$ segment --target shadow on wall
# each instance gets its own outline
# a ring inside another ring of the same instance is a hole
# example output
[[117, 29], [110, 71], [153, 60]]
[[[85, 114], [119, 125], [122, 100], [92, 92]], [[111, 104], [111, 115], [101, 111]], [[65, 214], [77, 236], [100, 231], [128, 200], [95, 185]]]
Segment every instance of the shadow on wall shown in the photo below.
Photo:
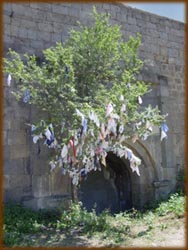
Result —
[[101, 171], [94, 171], [88, 174], [88, 178], [84, 181], [82, 181], [81, 186], [79, 192], [79, 199], [83, 202], [83, 206], [89, 211], [91, 211], [93, 207], [96, 207], [96, 212], [99, 213], [106, 209], [113, 213], [117, 213], [121, 211], [129, 210], [133, 207], [132, 198], [132, 191], [131, 174], [129, 168], [129, 162], [128, 160], [125, 162], [115, 155], [110, 152], [107, 157], [107, 167], [102, 167]]

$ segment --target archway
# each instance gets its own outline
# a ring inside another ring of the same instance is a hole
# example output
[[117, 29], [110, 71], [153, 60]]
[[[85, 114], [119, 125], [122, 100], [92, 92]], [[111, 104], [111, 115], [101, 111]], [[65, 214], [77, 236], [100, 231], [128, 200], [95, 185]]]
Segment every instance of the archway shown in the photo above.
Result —
[[88, 174], [87, 180], [81, 182], [78, 194], [78, 199], [82, 201], [87, 210], [91, 210], [96, 202], [97, 207], [95, 211], [100, 212], [105, 209], [109, 209], [113, 213], [119, 213], [117, 212], [128, 210], [132, 207], [138, 209], [142, 209], [145, 205], [150, 203], [155, 200], [156, 192], [155, 188], [153, 184], [154, 182], [158, 181], [158, 174], [156, 164], [153, 159], [147, 146], [140, 142], [134, 144], [130, 142], [131, 143], [125, 145], [133, 151], [135, 155], [141, 159], [142, 163], [139, 167], [140, 172], [140, 176], [131, 170], [129, 161], [124, 158], [120, 158], [112, 153], [108, 153], [106, 160], [107, 162], [107, 167], [102, 167], [102, 171], [94, 171]]
[[129, 167], [129, 161], [127, 160], [124, 161], [113, 153], [108, 153], [106, 160], [107, 166], [101, 168], [101, 171], [92, 171], [88, 176], [86, 180], [82, 181], [79, 189], [78, 196], [79, 200], [82, 201], [84, 207], [90, 212], [94, 206], [95, 207], [97, 214], [108, 208], [112, 213], [119, 213], [117, 212], [128, 210], [132, 208], [132, 190], [131, 175]]
[[123, 211], [128, 210], [132, 208], [132, 187], [131, 178], [129, 170], [129, 164], [130, 164], [128, 160], [123, 162], [119, 157], [111, 153], [109, 153], [106, 160], [107, 161], [107, 165], [113, 174], [114, 183], [117, 191], [118, 209], [119, 211]]

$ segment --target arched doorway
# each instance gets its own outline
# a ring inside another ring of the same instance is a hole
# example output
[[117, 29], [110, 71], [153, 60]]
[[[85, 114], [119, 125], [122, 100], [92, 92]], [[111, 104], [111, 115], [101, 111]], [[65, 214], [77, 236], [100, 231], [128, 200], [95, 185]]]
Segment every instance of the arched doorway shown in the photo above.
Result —
[[130, 174], [129, 169], [129, 162], [128, 160], [123, 162], [119, 157], [111, 153], [109, 153], [106, 160], [107, 162], [108, 167], [113, 171], [114, 179], [115, 186], [117, 190], [118, 202], [118, 209], [119, 211], [123, 211], [128, 210], [132, 208], [132, 187]]
[[99, 213], [108, 208], [112, 213], [119, 213], [117, 212], [128, 210], [132, 208], [132, 189], [131, 178], [129, 170], [129, 161], [124, 161], [112, 153], [108, 153], [106, 160], [107, 164], [107, 167], [102, 167], [101, 171], [92, 171], [88, 176], [86, 180], [82, 181], [79, 189], [78, 196], [79, 200], [82, 201], [84, 207], [90, 212], [95, 205], [96, 208], [96, 212]]

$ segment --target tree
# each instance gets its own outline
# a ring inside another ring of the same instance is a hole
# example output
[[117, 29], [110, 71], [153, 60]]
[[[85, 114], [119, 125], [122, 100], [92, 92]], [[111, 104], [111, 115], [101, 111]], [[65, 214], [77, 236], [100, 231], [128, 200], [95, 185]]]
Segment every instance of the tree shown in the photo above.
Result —
[[12, 77], [16, 80], [17, 88], [13, 93], [17, 99], [33, 105], [48, 114], [45, 119], [35, 124], [31, 124], [34, 143], [44, 139], [48, 147], [54, 151], [54, 157], [50, 162], [52, 171], [56, 166], [62, 167], [64, 173], [68, 173], [72, 178], [72, 183], [78, 185], [80, 178], [86, 178], [88, 172], [94, 169], [101, 169], [101, 166], [106, 166], [106, 157], [109, 151], [129, 159], [131, 169], [139, 174], [138, 166], [142, 163], [125, 144], [129, 139], [135, 143], [138, 139], [145, 140], [151, 135], [153, 126], [161, 126], [161, 140], [165, 137], [168, 130], [165, 120], [165, 115], [161, 115], [158, 107], [154, 108], [150, 105], [146, 107], [142, 107], [142, 96], [149, 91], [150, 85], [136, 79], [144, 63], [138, 58], [137, 54], [141, 39], [139, 33], [136, 38], [130, 37], [126, 43], [123, 39], [119, 25], [111, 26], [109, 22], [110, 16], [105, 14], [98, 14], [94, 7], [93, 14], [95, 21], [94, 26], [88, 27], [79, 26], [79, 30], [71, 30], [69, 38], [62, 44], [58, 43], [53, 47], [43, 50], [44, 60], [40, 65], [35, 55], [25, 54], [21, 56], [16, 52], [10, 49], [8, 53], [8, 58], [4, 58], [4, 72], [8, 74], [8, 82], [9, 86]]

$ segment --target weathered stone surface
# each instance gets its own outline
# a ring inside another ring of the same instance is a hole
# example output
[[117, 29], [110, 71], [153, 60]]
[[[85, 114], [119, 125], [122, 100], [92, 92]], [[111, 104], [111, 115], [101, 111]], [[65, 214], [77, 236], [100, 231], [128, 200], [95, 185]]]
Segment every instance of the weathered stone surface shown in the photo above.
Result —
[[4, 178], [3, 187], [5, 189], [10, 189], [10, 175], [9, 174], [7, 175], [4, 174]]
[[48, 32], [44, 31], [42, 32], [38, 32], [37, 35], [37, 40], [50, 41], [51, 39], [51, 34]]
[[36, 40], [37, 38], [37, 32], [33, 29], [31, 29], [27, 31], [27, 37], [30, 39]]
[[34, 176], [33, 174], [32, 178], [32, 182], [33, 192], [34, 197], [42, 197], [49, 196], [50, 194], [49, 177], [49, 175], [36, 175]]
[[62, 169], [56, 169], [51, 173], [50, 178], [50, 189], [51, 195], [67, 195], [69, 194], [71, 189], [71, 185], [70, 178], [67, 176], [62, 175], [61, 170]]
[[12, 130], [8, 131], [8, 145], [26, 145], [27, 141], [25, 140], [27, 140], [26, 136], [29, 136], [25, 133], [23, 133], [23, 131], [18, 132], [16, 131], [10, 131]]
[[64, 196], [51, 196], [39, 198], [35, 198], [31, 196], [27, 197], [24, 197], [21, 202], [24, 206], [31, 208], [35, 210], [42, 209], [53, 209], [55, 208], [61, 211], [68, 209], [70, 205], [70, 196], [66, 196], [66, 195]]
[[9, 160], [4, 161], [4, 168], [3, 170], [4, 174], [8, 176], [9, 175], [13, 175], [11, 176], [16, 175], [14, 176], [18, 175], [22, 175], [29, 174], [26, 170], [27, 166], [26, 160], [23, 158], [24, 159], [19, 158], [19, 159], [11, 161]]
[[31, 3], [29, 4], [32, 9], [38, 9], [44, 11], [44, 10], [47, 11], [51, 11], [52, 9], [52, 4], [50, 4], [44, 3], [46, 4], [40, 3]]
[[49, 22], [42, 22], [44, 23], [39, 23], [38, 26], [39, 31], [52, 32], [53, 30], [53, 24]]
[[19, 145], [13, 145], [11, 146], [10, 159], [12, 160], [21, 158], [25, 158], [29, 156], [30, 155], [30, 151], [29, 150], [28, 145], [21, 144]]
[[[151, 103], [153, 107], [159, 106], [163, 113], [168, 113], [167, 122], [170, 130], [168, 140], [161, 143], [159, 131], [155, 131], [154, 136], [149, 138], [148, 142], [142, 142], [131, 146], [142, 160], [141, 177], [137, 178], [134, 173], [130, 173], [132, 196], [132, 200], [135, 207], [140, 207], [154, 199], [165, 198], [176, 186], [177, 165], [179, 170], [184, 167], [184, 114], [185, 108], [184, 61], [184, 24], [179, 22], [131, 8], [119, 3], [99, 3], [95, 6], [99, 12], [109, 12], [112, 18], [111, 25], [120, 23], [123, 37], [127, 42], [130, 36], [136, 37], [136, 33], [140, 32], [142, 36], [142, 44], [139, 50], [139, 55], [144, 62], [144, 67], [138, 79], [153, 83], [153, 91], [145, 96], [143, 104], [145, 106]], [[4, 166], [4, 197], [5, 201], [13, 200], [20, 201], [25, 205], [35, 209], [60, 207], [64, 204], [68, 205], [71, 194], [70, 180], [66, 176], [62, 176], [59, 169], [51, 173], [48, 163], [48, 149], [42, 146], [40, 155], [37, 155], [37, 146], [32, 144], [30, 136], [30, 131], [25, 124], [38, 119], [44, 115], [37, 110], [34, 110], [21, 102], [17, 103], [11, 93], [17, 84], [13, 81], [11, 88], [7, 86], [5, 75], [4, 82], [3, 142]], [[63, 42], [68, 36], [70, 28], [78, 28], [77, 21], [89, 26], [92, 22], [90, 14], [94, 4], [72, 3], [3, 3], [3, 29], [4, 52], [5, 54], [9, 47], [22, 54], [26, 52], [42, 57], [42, 50], [51, 46], [58, 42]], [[108, 186], [100, 195], [100, 202], [106, 198]], [[87, 188], [85, 191], [87, 196]]]
[[17, 175], [9, 175], [10, 177], [10, 184], [11, 188], [15, 188], [20, 187], [24, 188], [28, 186], [30, 186], [31, 182], [30, 184], [30, 176], [25, 174], [21, 174]]

